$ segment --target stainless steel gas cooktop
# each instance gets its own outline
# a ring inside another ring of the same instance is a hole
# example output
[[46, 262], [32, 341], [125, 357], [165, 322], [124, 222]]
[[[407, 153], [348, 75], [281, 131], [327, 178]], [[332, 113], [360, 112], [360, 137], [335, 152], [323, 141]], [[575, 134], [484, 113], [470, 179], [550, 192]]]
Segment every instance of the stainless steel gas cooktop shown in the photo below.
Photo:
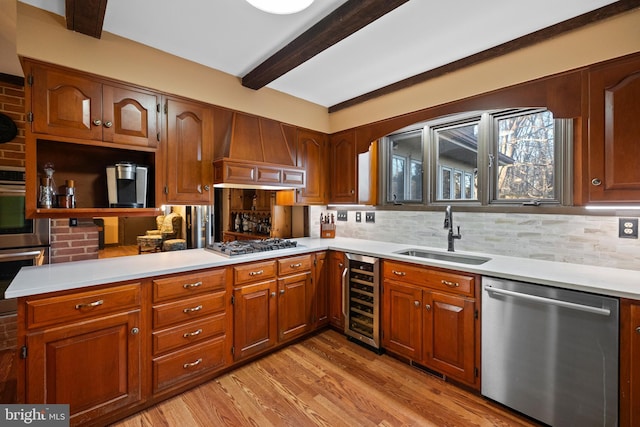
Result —
[[270, 251], [282, 249], [286, 249], [298, 247], [297, 242], [293, 240], [289, 240], [278, 238], [268, 238], [270, 239], [258, 240], [242, 240], [227, 242], [215, 242], [205, 248], [218, 254], [231, 257], [241, 255], [259, 252]]

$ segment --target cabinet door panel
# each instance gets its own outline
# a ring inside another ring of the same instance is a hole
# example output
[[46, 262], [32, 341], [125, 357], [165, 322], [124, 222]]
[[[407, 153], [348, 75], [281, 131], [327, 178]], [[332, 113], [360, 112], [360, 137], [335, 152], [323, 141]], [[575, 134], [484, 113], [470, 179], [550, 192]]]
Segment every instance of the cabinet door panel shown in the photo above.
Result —
[[316, 253], [314, 272], [314, 287], [313, 294], [315, 301], [315, 318], [311, 319], [319, 326], [326, 325], [329, 321], [329, 298], [330, 262], [327, 256], [327, 252]]
[[167, 151], [166, 155], [167, 179], [167, 201], [175, 203], [210, 203], [210, 186], [213, 182], [212, 169], [213, 127], [213, 113], [211, 108], [200, 104], [170, 99], [167, 102]]
[[65, 403], [70, 404], [72, 423], [81, 423], [82, 419], [95, 418], [128, 405], [141, 401], [141, 377], [142, 369], [141, 338], [142, 334], [131, 331], [140, 326], [141, 315], [139, 309], [125, 313], [119, 314], [27, 335], [27, 344], [28, 348], [26, 398], [28, 403]]
[[339, 329], [344, 329], [343, 298], [344, 293], [343, 288], [343, 274], [346, 274], [344, 255], [342, 252], [331, 252], [329, 271], [330, 274], [329, 283], [329, 320], [331, 325]]
[[589, 166], [588, 183], [590, 200], [595, 202], [606, 201], [640, 201], [640, 170], [637, 166], [637, 160], [640, 156], [640, 145], [637, 138], [640, 133], [640, 122], [638, 118], [640, 111], [640, 59], [636, 58], [631, 60], [626, 59], [612, 64], [606, 64], [590, 72], [589, 113]]
[[270, 280], [265, 282], [245, 286], [234, 290], [234, 335], [235, 361], [258, 353], [275, 345], [277, 341], [277, 323], [276, 280]]
[[278, 279], [278, 333], [280, 342], [296, 337], [308, 331], [311, 323], [310, 315], [311, 311], [310, 305], [311, 299], [311, 272], [305, 273]]
[[158, 137], [158, 122], [159, 96], [154, 94], [127, 88], [114, 87], [105, 85], [103, 89], [103, 140], [111, 142], [149, 147], [157, 147]]
[[357, 203], [357, 161], [355, 132], [348, 132], [332, 137], [330, 148], [331, 156], [330, 169], [331, 167], [331, 182], [330, 203]]
[[102, 140], [102, 124], [94, 125], [93, 120], [102, 120], [102, 84], [88, 79], [52, 70], [48, 70], [38, 67], [33, 67], [33, 75], [32, 102], [34, 117], [32, 132], [89, 139]]
[[387, 349], [418, 361], [421, 359], [422, 345], [422, 292], [421, 288], [385, 280], [383, 294], [383, 346]]
[[301, 204], [322, 204], [326, 203], [327, 170], [326, 165], [326, 144], [324, 135], [319, 133], [303, 130], [298, 130], [297, 153], [297, 166], [305, 168], [306, 174], [306, 185], [302, 188], [296, 190], [296, 203]]
[[438, 371], [470, 384], [474, 384], [475, 352], [474, 315], [475, 304], [473, 300], [469, 300], [465, 298], [425, 291], [423, 301], [424, 357], [426, 365]]

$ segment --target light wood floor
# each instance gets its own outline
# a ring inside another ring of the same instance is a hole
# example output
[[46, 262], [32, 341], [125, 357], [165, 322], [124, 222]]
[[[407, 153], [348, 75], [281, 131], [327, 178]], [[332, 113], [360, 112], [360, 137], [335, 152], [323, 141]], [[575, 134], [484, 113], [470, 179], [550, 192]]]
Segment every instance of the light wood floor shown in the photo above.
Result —
[[175, 397], [114, 425], [118, 427], [195, 426], [336, 426], [536, 426], [477, 395], [465, 391], [386, 355], [381, 356], [350, 342], [336, 331], [326, 331], [224, 375], [215, 380]]

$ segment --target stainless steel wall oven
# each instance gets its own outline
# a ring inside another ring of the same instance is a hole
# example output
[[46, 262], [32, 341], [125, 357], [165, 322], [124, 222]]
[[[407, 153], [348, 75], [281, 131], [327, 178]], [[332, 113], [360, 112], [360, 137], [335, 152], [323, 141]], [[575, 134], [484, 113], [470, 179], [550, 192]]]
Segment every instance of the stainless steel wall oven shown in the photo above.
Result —
[[17, 302], [13, 299], [4, 299], [5, 290], [22, 267], [35, 266], [49, 263], [50, 229], [50, 219], [27, 219], [25, 215], [25, 168], [0, 166], [0, 315], [15, 313]]
[[345, 317], [345, 335], [366, 344], [374, 349], [380, 349], [380, 305], [379, 260], [372, 257], [355, 254], [346, 254], [347, 266], [343, 273], [343, 313]]

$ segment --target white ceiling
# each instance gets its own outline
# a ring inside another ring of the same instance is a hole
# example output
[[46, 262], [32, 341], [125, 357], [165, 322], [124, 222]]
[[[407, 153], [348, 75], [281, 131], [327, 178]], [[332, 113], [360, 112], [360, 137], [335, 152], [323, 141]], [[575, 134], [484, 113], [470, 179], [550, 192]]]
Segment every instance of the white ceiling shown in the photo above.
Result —
[[[441, 1], [411, 0], [378, 20], [269, 84], [270, 88], [328, 107], [414, 75], [427, 71], [614, 2], [610, 0], [538, 0], [531, 2], [508, 0], [492, 0], [488, 2], [473, 0], [455, 0]], [[256, 9], [243, 0], [110, 0], [107, 5], [103, 30], [140, 43], [239, 77], [243, 76], [329, 13], [347, 0], [317, 0], [305, 11], [291, 15], [271, 15]], [[65, 17], [65, 0], [18, 0], [26, 3]]]

